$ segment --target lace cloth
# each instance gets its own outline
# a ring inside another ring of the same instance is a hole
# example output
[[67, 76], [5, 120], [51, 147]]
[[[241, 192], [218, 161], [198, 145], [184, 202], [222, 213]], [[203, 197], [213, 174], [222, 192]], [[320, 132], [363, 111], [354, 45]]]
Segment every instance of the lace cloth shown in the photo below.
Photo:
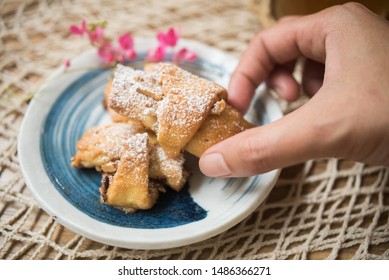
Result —
[[[17, 156], [17, 138], [22, 119], [28, 105], [25, 99], [47, 76], [67, 58], [74, 56], [89, 48], [87, 41], [69, 36], [68, 27], [72, 24], [77, 24], [84, 18], [90, 20], [107, 19], [109, 23], [107, 31], [112, 37], [129, 30], [134, 36], [155, 36], [156, 32], [172, 26], [180, 28], [185, 38], [193, 39], [218, 48], [238, 57], [245, 48], [249, 41], [261, 28], [260, 22], [245, 1], [226, 0], [220, 1], [196, 0], [133, 1], [117, 0], [52, 1], [44, 0], [15, 1], [7, 0], [0, 3], [0, 259], [324, 259], [389, 259], [389, 169], [382, 167], [375, 167], [353, 162], [333, 159], [322, 159], [308, 162], [284, 169], [274, 189], [264, 203], [246, 219], [231, 229], [208, 240], [183, 247], [166, 250], [132, 250], [109, 246], [90, 240], [74, 233], [59, 224], [39, 207], [26, 186], [21, 174]], [[295, 109], [305, 100], [290, 104], [281, 103], [285, 112]]]

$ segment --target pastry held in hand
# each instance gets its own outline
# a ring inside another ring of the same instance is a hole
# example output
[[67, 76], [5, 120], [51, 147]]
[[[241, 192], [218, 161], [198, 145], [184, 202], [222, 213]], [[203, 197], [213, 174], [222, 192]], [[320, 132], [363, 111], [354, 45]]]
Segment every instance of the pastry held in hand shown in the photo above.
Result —
[[150, 129], [156, 133], [158, 142], [169, 157], [176, 157], [184, 148], [199, 158], [206, 149], [223, 140], [252, 126], [233, 108], [224, 101], [227, 96], [226, 90], [217, 84], [194, 75], [172, 64], [160, 63], [152, 67], [152, 71], [147, 73], [121, 65], [116, 66], [109, 99], [109, 107], [121, 115], [127, 117], [131, 120], [138, 121], [148, 129]]

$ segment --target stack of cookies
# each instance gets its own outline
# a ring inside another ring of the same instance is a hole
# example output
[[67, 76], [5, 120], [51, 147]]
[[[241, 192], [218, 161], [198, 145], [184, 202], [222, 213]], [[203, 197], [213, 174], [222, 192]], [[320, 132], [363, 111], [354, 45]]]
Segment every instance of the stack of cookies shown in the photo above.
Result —
[[160, 193], [165, 191], [165, 186], [180, 191], [187, 181], [189, 173], [185, 168], [184, 150], [198, 157], [212, 145], [253, 126], [243, 119], [242, 115], [226, 102], [227, 91], [221, 86], [192, 74], [173, 64], [165, 63], [147, 64], [144, 71], [136, 70], [130, 67], [119, 65], [115, 68], [113, 80], [109, 81], [105, 94], [105, 105], [112, 119], [112, 124], [88, 129], [77, 144], [77, 153], [72, 159], [72, 166], [79, 168], [95, 168], [102, 173], [102, 183], [100, 190], [102, 202], [130, 213], [140, 209], [144, 210], [153, 207]]

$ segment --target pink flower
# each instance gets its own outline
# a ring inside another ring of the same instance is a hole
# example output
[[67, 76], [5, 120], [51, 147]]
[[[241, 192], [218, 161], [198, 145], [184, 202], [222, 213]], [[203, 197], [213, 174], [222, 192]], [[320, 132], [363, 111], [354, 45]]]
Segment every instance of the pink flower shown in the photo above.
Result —
[[174, 55], [172, 59], [174, 60], [172, 61], [178, 61], [182, 60], [190, 62], [196, 61], [197, 57], [196, 53], [185, 48], [182, 48], [179, 52]]
[[155, 62], [164, 60], [166, 55], [167, 49], [171, 48], [172, 56], [173, 54], [172, 60], [176, 62], [182, 61], [186, 61], [193, 62], [197, 57], [195, 53], [185, 48], [181, 49], [178, 53], [174, 52], [174, 48], [177, 44], [180, 37], [178, 30], [174, 28], [169, 28], [166, 33], [160, 32], [156, 35], [159, 42], [158, 48], [154, 50], [150, 50], [147, 55], [147, 59]]
[[134, 49], [134, 45], [132, 35], [129, 33], [125, 33], [118, 38], [119, 48], [118, 48], [116, 57], [117, 61], [122, 62], [126, 60], [131, 60], [135, 58], [136, 57], [136, 53]]
[[176, 29], [172, 28], [168, 28], [170, 29], [166, 32], [168, 33], [159, 32], [157, 36], [158, 41], [163, 45], [174, 47], [176, 44], [179, 38], [179, 33]]
[[83, 34], [87, 31], [86, 22], [87, 21], [83, 20], [82, 19], [81, 26], [79, 27], [75, 25], [71, 25], [69, 28], [70, 32], [75, 35], [81, 35], [79, 36], [85, 35]]
[[134, 46], [133, 45], [133, 39], [131, 34], [129, 33], [125, 33], [118, 38], [118, 42], [120, 46], [123, 50], [132, 50]]
[[71, 63], [70, 64], [70, 59], [65, 59], [64, 64], [65, 69], [69, 68]]
[[127, 60], [131, 60], [135, 58], [136, 57], [136, 53], [134, 49], [125, 50], [123, 49], [118, 49], [116, 55], [116, 60], [121, 63]]
[[89, 31], [87, 32], [89, 37], [90, 41], [92, 44], [100, 42], [104, 37], [104, 29], [100, 27], [96, 27], [93, 31]]
[[98, 54], [101, 59], [105, 62], [109, 64], [115, 61], [116, 56], [116, 52], [114, 47], [112, 46], [111, 42], [107, 41], [101, 45], [98, 49]]
[[166, 52], [165, 46], [163, 45], [159, 45], [156, 49], [152, 50], [154, 49], [148, 51], [146, 59], [153, 62], [159, 62], [164, 60]]

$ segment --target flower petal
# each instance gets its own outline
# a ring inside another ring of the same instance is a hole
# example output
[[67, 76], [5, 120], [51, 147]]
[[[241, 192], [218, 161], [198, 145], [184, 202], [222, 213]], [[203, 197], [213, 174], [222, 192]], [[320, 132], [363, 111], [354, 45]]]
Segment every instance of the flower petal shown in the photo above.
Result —
[[197, 54], [195, 52], [188, 50], [187, 51], [184, 57], [184, 61], [185, 60], [189, 62], [192, 62], [196, 60], [197, 58]]
[[160, 32], [158, 33], [157, 38], [159, 42], [163, 45], [167, 45], [168, 46], [173, 47], [177, 44], [179, 37], [179, 31], [173, 28], [169, 28], [169, 29], [166, 33]]
[[87, 30], [87, 24], [85, 19], [83, 19], [81, 23], [81, 30], [84, 34]]
[[179, 61], [181, 60], [191, 62], [195, 61], [197, 58], [197, 57], [196, 53], [185, 48], [183, 48], [180, 50], [175, 54], [174, 55], [172, 59], [174, 60], [172, 61]]
[[118, 38], [118, 40], [119, 44], [122, 49], [127, 50], [133, 49], [133, 39], [131, 34], [130, 33], [126, 33], [122, 35]]
[[64, 64], [65, 69], [70, 67], [70, 63], [71, 65], [70, 60], [71, 59], [65, 59]]
[[159, 32], [157, 35], [157, 40], [158, 40], [160, 44], [165, 45], [166, 45], [165, 40], [165, 34], [163, 32]]
[[88, 32], [89, 38], [92, 44], [94, 43], [98, 43], [99, 42], [103, 39], [104, 35], [104, 29], [100, 27], [96, 27], [96, 29]]
[[124, 53], [124, 56], [126, 60], [131, 60], [135, 58], [136, 57], [136, 53], [134, 49], [128, 49], [130, 50], [126, 50]]
[[120, 49], [116, 50], [116, 60], [119, 62], [123, 62], [132, 60], [136, 57], [136, 53], [134, 49], [125, 50], [121, 48], [118, 48]]
[[86, 21], [84, 20], [82, 20], [81, 25], [80, 27], [76, 25], [72, 25], [69, 27], [69, 31], [73, 34], [76, 35], [80, 35], [80, 36], [84, 35], [84, 34], [87, 30], [86, 25]]
[[77, 35], [83, 35], [83, 33], [79, 27], [75, 25], [71, 25], [69, 28], [69, 30], [72, 34]]
[[165, 45], [161, 44], [156, 49], [152, 49], [147, 52], [147, 56], [146, 58], [148, 61], [157, 62], [163, 61], [165, 57], [166, 53]]
[[99, 56], [103, 61], [107, 63], [111, 63], [115, 61], [116, 54], [116, 50], [115, 49], [110, 42], [105, 42], [105, 43], [101, 45], [98, 49], [98, 54]]

